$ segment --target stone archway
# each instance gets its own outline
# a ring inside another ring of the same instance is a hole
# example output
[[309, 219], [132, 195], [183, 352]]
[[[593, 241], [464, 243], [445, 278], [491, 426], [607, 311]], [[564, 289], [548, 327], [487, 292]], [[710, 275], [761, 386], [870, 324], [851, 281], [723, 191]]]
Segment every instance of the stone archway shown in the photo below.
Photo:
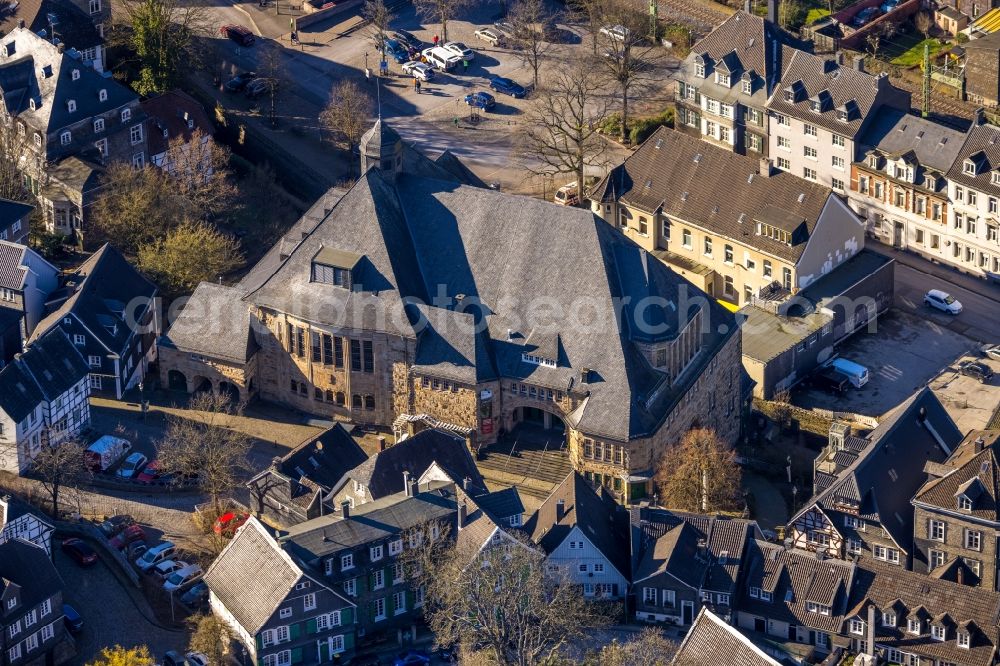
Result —
[[168, 387], [170, 390], [187, 392], [188, 388], [186, 375], [178, 370], [173, 369], [168, 371]]
[[555, 433], [565, 433], [566, 429], [565, 423], [560, 416], [550, 411], [534, 406], [527, 405], [518, 407], [514, 411], [514, 419], [515, 425], [522, 424], [533, 426], [552, 431]]
[[207, 378], [200, 376], [195, 376], [192, 381], [192, 393], [208, 392], [212, 392], [213, 390], [212, 382]]
[[218, 385], [218, 393], [228, 399], [233, 406], [239, 404], [241, 398], [239, 386], [226, 381], [220, 381]]

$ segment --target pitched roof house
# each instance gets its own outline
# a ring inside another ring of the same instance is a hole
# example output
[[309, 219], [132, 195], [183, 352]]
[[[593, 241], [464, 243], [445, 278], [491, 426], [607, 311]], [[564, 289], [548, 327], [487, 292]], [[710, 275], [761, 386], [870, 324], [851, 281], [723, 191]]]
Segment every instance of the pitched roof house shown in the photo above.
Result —
[[49, 520], [28, 504], [8, 496], [0, 496], [0, 543], [15, 539], [21, 539], [35, 544], [43, 548], [51, 557], [51, 536], [55, 529]]
[[246, 482], [254, 502], [253, 511], [267, 520], [285, 526], [290, 526], [332, 512], [334, 508], [327, 495], [348, 472], [367, 460], [367, 456], [344, 426], [339, 423], [317, 437], [312, 437], [279, 458], [275, 458], [270, 467]]
[[210, 605], [213, 612], [230, 627], [256, 663], [271, 666], [278, 664], [306, 665], [328, 663], [339, 655], [352, 655], [355, 644], [355, 606], [351, 601], [327, 585], [321, 577], [311, 573], [286, 552], [260, 522], [251, 517], [226, 546], [204, 575], [210, 591]]
[[214, 134], [214, 124], [202, 105], [188, 94], [180, 90], [172, 90], [142, 101], [142, 107], [149, 118], [149, 143], [150, 163], [168, 171], [172, 171], [172, 165], [168, 164], [166, 152], [171, 141], [182, 140], [184, 144], [190, 144], [193, 136], [196, 132], [200, 133], [203, 144], [210, 142]]
[[7, 7], [0, 16], [0, 32], [6, 34], [17, 28], [22, 20], [25, 28], [49, 41], [53, 41], [79, 53], [84, 64], [91, 66], [98, 72], [104, 72], [104, 45], [103, 30], [97, 27], [89, 14], [68, 0], [20, 0], [15, 4]]
[[156, 315], [155, 301], [158, 289], [128, 263], [122, 255], [109, 244], [105, 244], [65, 278], [64, 285], [51, 294], [47, 304], [48, 313], [27, 341], [29, 347], [53, 327], [60, 326], [87, 359], [91, 369], [90, 384], [93, 394], [120, 399], [125, 391], [142, 381], [149, 365], [156, 357], [155, 341], [161, 323]]
[[47, 297], [58, 285], [59, 270], [26, 245], [0, 240], [0, 367], [12, 360], [14, 355], [22, 351], [24, 343], [44, 314], [44, 307]]
[[0, 663], [11, 666], [42, 663], [54, 659], [53, 652], [66, 638], [62, 607], [62, 580], [44, 548], [19, 537], [0, 543], [0, 656]]
[[764, 652], [742, 633], [707, 608], [703, 607], [682, 642], [669, 665], [672, 666], [699, 666], [710, 663], [726, 664], [728, 666], [780, 666], [779, 662]]
[[0, 240], [23, 244], [27, 241], [29, 230], [29, 217], [34, 209], [33, 205], [6, 199], [0, 199]]
[[54, 446], [67, 439], [78, 436], [90, 424], [88, 365], [58, 325], [41, 337], [22, 355], [0, 370], [0, 468], [16, 474], [26, 471], [43, 447]]
[[856, 555], [866, 555], [905, 567], [909, 566], [914, 526], [914, 512], [909, 500], [927, 478], [925, 466], [944, 461], [963, 438], [947, 412], [930, 389], [924, 387], [890, 413], [865, 437], [852, 436], [845, 425], [835, 423], [831, 429], [830, 441], [815, 463], [814, 496], [789, 520], [790, 534], [796, 548], [824, 553], [831, 557], [846, 558]]
[[597, 492], [581, 474], [573, 471], [562, 481], [523, 526], [531, 540], [545, 552], [548, 567], [557, 567], [573, 582], [582, 586], [585, 597], [622, 598], [627, 594], [629, 583], [629, 556], [628, 552], [627, 515], [602, 486]]

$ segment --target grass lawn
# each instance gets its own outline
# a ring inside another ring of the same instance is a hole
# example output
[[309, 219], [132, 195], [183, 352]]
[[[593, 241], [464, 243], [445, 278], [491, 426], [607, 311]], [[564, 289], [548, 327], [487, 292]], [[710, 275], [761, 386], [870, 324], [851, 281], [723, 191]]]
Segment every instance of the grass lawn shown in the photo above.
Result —
[[819, 20], [831, 14], [830, 13], [829, 9], [823, 8], [813, 8], [808, 11], [805, 22], [805, 25], [810, 25]]
[[933, 61], [936, 54], [948, 45], [935, 38], [921, 39], [919, 35], [907, 35], [899, 39], [892, 46], [883, 50], [883, 59], [889, 59], [890, 64], [905, 67], [911, 67], [919, 65], [922, 61], [925, 44], [930, 44], [930, 56]]

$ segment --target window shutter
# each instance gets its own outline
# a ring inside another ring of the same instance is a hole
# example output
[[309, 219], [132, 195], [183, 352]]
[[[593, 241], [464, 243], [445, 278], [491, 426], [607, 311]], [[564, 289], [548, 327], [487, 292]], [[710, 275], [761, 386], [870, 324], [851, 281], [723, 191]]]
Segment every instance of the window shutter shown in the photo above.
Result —
[[387, 596], [387, 615], [392, 616], [395, 610], [395, 596], [396, 595], [392, 594]]
[[300, 663], [302, 660], [302, 648], [298, 647], [291, 650], [291, 663], [295, 664], [296, 663]]
[[301, 632], [301, 624], [298, 623], [290, 625], [290, 636], [291, 640], [298, 638]]
[[353, 608], [349, 607], [341, 608], [341, 625], [350, 625], [354, 623], [353, 616]]
[[415, 608], [415, 593], [411, 590], [405, 590], [405, 597], [407, 604], [407, 608], [411, 609]]
[[257, 647], [258, 653], [263, 647], [262, 634], [258, 633], [255, 639]]
[[311, 619], [307, 621], [307, 627], [306, 629], [307, 633], [317, 633], [317, 619]]
[[318, 645], [318, 653], [320, 662], [328, 661], [329, 655], [329, 643], [325, 640], [320, 640], [322, 641], [317, 641]]

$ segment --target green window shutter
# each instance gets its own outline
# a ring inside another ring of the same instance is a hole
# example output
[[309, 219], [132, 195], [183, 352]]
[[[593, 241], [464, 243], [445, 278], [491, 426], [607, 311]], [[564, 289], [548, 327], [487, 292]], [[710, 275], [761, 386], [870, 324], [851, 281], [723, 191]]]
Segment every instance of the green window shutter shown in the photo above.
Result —
[[326, 661], [329, 657], [329, 645], [327, 641], [323, 640], [324, 641], [318, 641], [319, 651], [319, 658], [321, 662]]
[[345, 651], [353, 649], [355, 644], [355, 637], [354, 632], [348, 632], [344, 634], [344, 641]]
[[393, 616], [395, 609], [395, 595], [387, 595], [387, 616]]
[[354, 623], [354, 609], [351, 607], [345, 607], [341, 609], [341, 624], [345, 626], [350, 625]]
[[255, 638], [258, 654], [263, 647], [262, 637], [261, 634], [258, 633]]
[[291, 650], [291, 663], [300, 663], [302, 660], [302, 647], [298, 647]]
[[307, 633], [317, 633], [317, 623], [316, 619], [311, 619], [307, 621], [307, 627], [306, 629]]
[[405, 597], [407, 604], [408, 609], [415, 609], [415, 593], [411, 590], [405, 590]]
[[294, 640], [294, 639], [298, 638], [301, 632], [301, 624], [297, 623], [290, 625], [290, 638]]

